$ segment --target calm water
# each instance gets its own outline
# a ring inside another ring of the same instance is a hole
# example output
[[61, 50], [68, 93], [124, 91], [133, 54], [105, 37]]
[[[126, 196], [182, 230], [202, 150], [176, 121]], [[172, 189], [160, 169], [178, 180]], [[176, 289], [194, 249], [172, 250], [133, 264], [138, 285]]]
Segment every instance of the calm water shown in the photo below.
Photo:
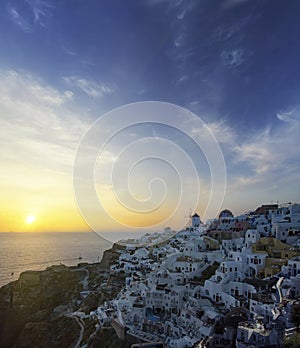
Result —
[[[80, 262], [97, 262], [102, 259], [103, 251], [109, 248], [111, 244], [101, 238], [95, 233], [66, 233], [62, 232], [52, 233], [31, 233], [27, 232], [21, 233], [11, 232], [13, 233], [0, 233], [0, 286], [4, 285], [13, 280], [17, 279], [20, 273], [26, 270], [42, 270], [51, 265], [62, 263], [66, 265], [76, 265]], [[78, 259], [80, 255], [83, 259]]]

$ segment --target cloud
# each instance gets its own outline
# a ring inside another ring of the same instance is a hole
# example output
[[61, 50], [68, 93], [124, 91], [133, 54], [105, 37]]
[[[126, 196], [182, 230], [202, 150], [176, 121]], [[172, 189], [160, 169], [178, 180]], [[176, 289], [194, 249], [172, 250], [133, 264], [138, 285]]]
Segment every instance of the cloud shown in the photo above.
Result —
[[86, 79], [81, 77], [75, 76], [71, 76], [67, 77], [64, 77], [63, 80], [70, 86], [76, 87], [77, 88], [81, 90], [90, 97], [95, 99], [100, 98], [107, 94], [111, 94], [114, 93], [114, 89], [111, 87], [105, 84], [101, 83], [97, 83], [94, 81]]
[[7, 9], [11, 20], [25, 32], [29, 33], [33, 31], [35, 25], [39, 25], [45, 28], [45, 22], [46, 18], [51, 17], [52, 13], [53, 5], [46, 1], [42, 0], [25, 0], [20, 2], [17, 2], [13, 5], [8, 7]]
[[51, 14], [50, 10], [52, 9], [52, 5], [46, 1], [42, 0], [26, 0], [26, 1], [31, 7], [32, 11], [34, 15], [34, 23], [38, 23], [43, 26], [44, 26], [43, 20], [48, 16], [51, 16]]
[[25, 18], [23, 18], [16, 8], [12, 7], [11, 6], [8, 10], [11, 20], [17, 25], [25, 32], [31, 32], [32, 30], [32, 28]]
[[70, 172], [75, 151], [82, 135], [88, 126], [80, 117], [72, 112], [69, 103], [72, 102], [72, 92], [68, 91], [60, 91], [43, 83], [42, 81], [27, 73], [14, 71], [0, 71], [0, 118], [2, 126], [0, 131], [1, 162], [6, 164], [8, 167], [12, 165], [16, 166], [47, 168], [52, 171], [63, 172]]
[[225, 51], [227, 50], [222, 51], [222, 52], [220, 56], [222, 64], [226, 66], [231, 66], [236, 67], [240, 65], [245, 61], [245, 57], [244, 50], [240, 48], [241, 49], [237, 49], [230, 51]]
[[283, 112], [277, 113], [277, 118], [281, 121], [286, 122], [295, 123], [295, 119], [292, 116], [295, 110], [293, 110], [289, 112]]
[[16, 98], [16, 102], [21, 100], [25, 102], [24, 98], [26, 97], [29, 103], [33, 105], [35, 104], [38, 105], [42, 104], [50, 106], [60, 106], [72, 97], [72, 91], [66, 91], [62, 93], [55, 89], [49, 86], [44, 85], [38, 78], [25, 72], [18, 72], [14, 70], [8, 70], [10, 71], [0, 72], [1, 80], [1, 84], [0, 88], [2, 101], [6, 98], [6, 100], [11, 98]]
[[208, 127], [211, 131], [217, 140], [220, 144], [225, 144], [228, 146], [232, 146], [235, 142], [237, 137], [234, 131], [231, 127], [229, 127], [224, 120], [219, 120], [221, 121], [209, 122]]
[[66, 99], [72, 99], [74, 95], [72, 91], [68, 90], [66, 90], [63, 94], [63, 95], [65, 98]]
[[[192, 129], [192, 133], [203, 140], [207, 140], [208, 141], [211, 137], [209, 133], [212, 133], [216, 140], [219, 144], [223, 144], [228, 148], [232, 148], [237, 138], [235, 133], [233, 129], [227, 125], [225, 121], [221, 120], [219, 121], [206, 123], [206, 127]], [[209, 132], [207, 132], [208, 128]]]
[[189, 76], [185, 74], [178, 78], [175, 84], [178, 86], [189, 80]]
[[185, 38], [185, 34], [182, 28], [182, 32], [179, 33], [175, 39], [174, 42], [175, 47], [180, 47], [184, 46]]
[[183, 9], [182, 11], [177, 14], [177, 19], [182, 20], [186, 14], [186, 9]]
[[271, 146], [269, 146], [271, 140], [269, 132], [270, 133], [269, 128], [251, 137], [251, 139], [234, 147], [234, 151], [236, 152], [238, 161], [250, 163], [251, 167], [260, 168], [261, 164], [266, 165], [267, 162], [272, 162], [273, 159], [272, 156]]
[[78, 54], [74, 51], [69, 49], [65, 46], [63, 44], [62, 49], [66, 54], [67, 54], [71, 56], [75, 56]]
[[256, 133], [249, 137], [238, 145], [233, 146], [234, 160], [238, 163], [243, 164], [244, 171], [248, 180], [243, 179], [240, 183], [255, 183], [259, 181], [268, 187], [271, 183], [275, 184], [284, 181], [286, 186], [289, 186], [297, 184], [292, 179], [297, 174], [299, 178], [299, 172], [300, 144], [299, 139], [300, 125], [299, 118], [287, 119], [280, 114], [279, 118], [283, 121], [278, 127], [270, 127]]

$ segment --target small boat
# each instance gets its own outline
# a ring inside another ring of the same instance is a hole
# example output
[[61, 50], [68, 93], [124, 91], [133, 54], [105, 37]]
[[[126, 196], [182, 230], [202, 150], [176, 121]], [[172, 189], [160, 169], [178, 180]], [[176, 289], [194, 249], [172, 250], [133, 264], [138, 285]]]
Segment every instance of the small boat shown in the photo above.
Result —
[[82, 258], [81, 254], [78, 258], [80, 261]]

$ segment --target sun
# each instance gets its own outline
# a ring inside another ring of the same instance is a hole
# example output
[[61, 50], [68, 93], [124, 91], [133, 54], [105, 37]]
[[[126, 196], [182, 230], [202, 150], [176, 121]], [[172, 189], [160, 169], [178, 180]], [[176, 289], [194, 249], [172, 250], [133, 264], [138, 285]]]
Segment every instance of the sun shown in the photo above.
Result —
[[34, 221], [35, 223], [36, 217], [33, 215], [28, 215], [26, 218], [26, 223], [28, 224], [32, 224]]

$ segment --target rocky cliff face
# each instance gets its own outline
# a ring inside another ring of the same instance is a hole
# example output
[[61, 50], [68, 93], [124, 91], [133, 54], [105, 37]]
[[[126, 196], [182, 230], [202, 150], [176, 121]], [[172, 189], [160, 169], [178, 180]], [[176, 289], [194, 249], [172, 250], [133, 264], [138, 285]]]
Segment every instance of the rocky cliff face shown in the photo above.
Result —
[[[106, 332], [95, 332], [96, 321], [79, 319], [71, 315], [75, 311], [80, 311], [89, 314], [90, 311], [95, 309], [106, 300], [113, 298], [120, 290], [124, 283], [124, 277], [109, 275], [109, 266], [119, 255], [117, 246], [113, 246], [110, 250], [105, 251], [102, 261], [97, 264], [83, 264], [72, 267], [67, 267], [63, 265], [49, 267], [44, 271], [28, 271], [21, 274], [18, 280], [0, 288], [0, 347], [50, 347], [75, 347], [81, 337], [81, 344], [86, 343], [91, 346], [101, 338], [106, 337]], [[118, 340], [111, 335], [112, 340], [108, 345], [100, 347], [118, 347]]]

